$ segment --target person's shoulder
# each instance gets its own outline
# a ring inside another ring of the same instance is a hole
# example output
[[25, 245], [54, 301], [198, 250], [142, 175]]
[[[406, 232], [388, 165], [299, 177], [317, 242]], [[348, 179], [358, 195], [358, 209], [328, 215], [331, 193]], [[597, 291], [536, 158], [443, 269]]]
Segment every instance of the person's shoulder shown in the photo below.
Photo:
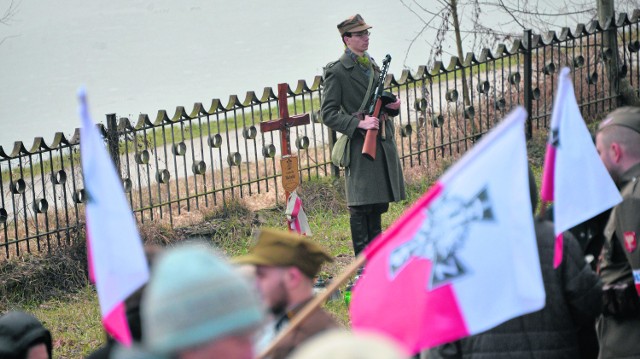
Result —
[[336, 70], [338, 66], [335, 65], [338, 65], [340, 62], [339, 58], [338, 60], [332, 61], [326, 64], [324, 68], [324, 72], [331, 72]]

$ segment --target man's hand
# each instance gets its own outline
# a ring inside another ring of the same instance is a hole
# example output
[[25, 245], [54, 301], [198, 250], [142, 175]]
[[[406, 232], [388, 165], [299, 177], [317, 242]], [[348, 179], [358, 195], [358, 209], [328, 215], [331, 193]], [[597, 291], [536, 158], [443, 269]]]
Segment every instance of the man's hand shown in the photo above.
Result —
[[389, 103], [384, 107], [391, 110], [399, 110], [401, 103], [401, 101], [399, 97], [396, 97], [396, 101], [395, 102]]
[[366, 115], [364, 119], [358, 123], [358, 128], [365, 129], [363, 130], [378, 129], [379, 127], [379, 122], [378, 118], [367, 115]]

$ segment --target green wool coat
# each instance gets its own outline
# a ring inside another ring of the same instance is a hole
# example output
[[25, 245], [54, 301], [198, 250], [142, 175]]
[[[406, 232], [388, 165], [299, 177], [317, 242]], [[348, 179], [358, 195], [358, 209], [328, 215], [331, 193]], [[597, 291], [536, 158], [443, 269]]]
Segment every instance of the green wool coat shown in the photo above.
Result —
[[[346, 170], [346, 185], [347, 205], [354, 206], [399, 201], [406, 198], [404, 180], [402, 169], [398, 155], [395, 139], [395, 127], [392, 119], [385, 121], [385, 141], [378, 135], [376, 150], [376, 159], [372, 161], [366, 158], [361, 154], [364, 141], [364, 132], [356, 127], [360, 119], [352, 114], [358, 111], [363, 101], [370, 80], [346, 52], [339, 60], [326, 65], [324, 77], [324, 95], [321, 109], [323, 122], [330, 128], [350, 138], [350, 165]], [[379, 68], [374, 63], [375, 75], [374, 82], [371, 93], [373, 93], [379, 77]]]

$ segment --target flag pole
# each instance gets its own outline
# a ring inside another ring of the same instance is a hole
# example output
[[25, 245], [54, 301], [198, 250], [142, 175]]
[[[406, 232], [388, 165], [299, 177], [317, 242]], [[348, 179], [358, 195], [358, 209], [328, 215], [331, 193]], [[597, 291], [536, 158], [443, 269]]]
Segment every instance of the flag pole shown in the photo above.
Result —
[[328, 287], [323, 291], [317, 294], [310, 302], [305, 305], [301, 311], [294, 316], [288, 326], [286, 326], [261, 354], [257, 358], [263, 359], [269, 356], [273, 351], [277, 345], [295, 329], [329, 298], [329, 296], [351, 277], [358, 269], [361, 266], [366, 262], [366, 258], [364, 254], [359, 254], [350, 265], [346, 267], [340, 275], [336, 279], [331, 281]]
[[547, 208], [550, 202], [543, 200], [541, 202], [539, 214], [540, 217], [544, 217], [546, 213]]

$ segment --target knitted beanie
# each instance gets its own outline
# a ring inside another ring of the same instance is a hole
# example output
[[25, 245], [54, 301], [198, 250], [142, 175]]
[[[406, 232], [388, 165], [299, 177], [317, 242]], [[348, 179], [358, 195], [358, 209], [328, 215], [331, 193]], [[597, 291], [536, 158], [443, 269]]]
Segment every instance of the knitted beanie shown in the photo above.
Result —
[[162, 255], [156, 264], [142, 301], [143, 342], [146, 348], [158, 354], [173, 354], [182, 350], [210, 342], [228, 335], [257, 327], [264, 318], [257, 295], [248, 282], [208, 246], [188, 244], [172, 248]]

